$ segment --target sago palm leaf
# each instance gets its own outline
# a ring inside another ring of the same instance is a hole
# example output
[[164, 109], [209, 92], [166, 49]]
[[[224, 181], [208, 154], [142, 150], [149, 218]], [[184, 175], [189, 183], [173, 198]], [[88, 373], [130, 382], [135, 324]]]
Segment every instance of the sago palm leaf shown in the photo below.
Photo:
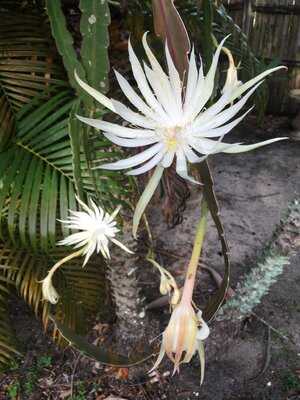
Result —
[[[74, 134], [80, 135], [78, 131], [73, 134], [73, 126], [76, 122], [70, 123], [69, 116], [72, 108], [77, 102], [68, 91], [63, 91], [51, 98], [46, 102], [41, 102], [42, 99], [35, 99], [41, 103], [40, 107], [35, 107], [35, 100], [23, 107], [17, 115], [17, 131], [15, 139], [8, 149], [0, 154], [0, 169], [2, 173], [1, 183], [0, 204], [1, 215], [0, 236], [4, 241], [7, 234], [12, 243], [21, 245], [25, 247], [30, 246], [37, 251], [41, 249], [47, 252], [63, 234], [69, 234], [67, 230], [62, 231], [55, 221], [59, 219], [66, 219], [69, 209], [76, 209], [75, 190], [75, 183], [79, 181], [85, 193], [95, 194], [98, 190], [103, 202], [113, 198], [114, 194], [117, 198], [125, 191], [116, 178], [117, 174], [104, 173], [93, 178], [79, 140], [75, 141]], [[98, 135], [93, 138], [93, 147], [98, 157], [111, 160], [117, 154], [110, 150], [110, 145], [106, 139]], [[79, 178], [74, 175], [74, 166], [79, 168], [81, 174]], [[78, 147], [78, 158], [74, 158]], [[70, 132], [73, 142], [70, 139]]]
[[60, 86], [68, 86], [65, 80], [65, 73], [61, 63], [58, 59], [48, 26], [40, 15], [26, 12], [26, 10], [21, 12], [16, 10], [12, 11], [3, 7], [0, 12], [1, 23], [0, 28], [0, 149], [5, 147], [9, 142], [9, 138], [14, 135], [15, 127], [15, 114], [24, 104], [28, 104], [37, 94], [43, 93], [53, 85]]
[[[49, 35], [48, 28], [42, 24], [43, 16], [30, 15], [25, 12], [21, 15], [14, 10], [11, 15], [2, 8], [0, 12], [1, 20], [7, 21], [3, 30], [0, 43], [0, 229], [0, 262], [5, 259], [4, 277], [13, 282], [17, 291], [42, 319], [46, 330], [50, 309], [49, 304], [42, 301], [42, 297], [40, 280], [45, 277], [48, 269], [70, 250], [55, 248], [55, 242], [70, 232], [57, 223], [57, 219], [66, 219], [69, 209], [77, 209], [75, 192], [82, 197], [93, 196], [108, 209], [116, 202], [128, 199], [128, 182], [117, 173], [93, 169], [94, 165], [93, 160], [101, 158], [109, 162], [115, 160], [116, 154], [108, 140], [93, 131], [87, 131], [76, 118], [76, 113], [86, 113], [81, 108], [80, 102], [70, 90], [68, 82], [64, 81], [65, 74]], [[77, 332], [81, 332], [86, 328], [85, 316], [99, 310], [99, 301], [104, 298], [104, 270], [103, 260], [97, 256], [98, 262], [91, 260], [85, 269], [81, 268], [82, 260], [78, 259], [66, 265], [56, 274], [54, 283], [61, 297], [59, 303], [51, 312], [60, 320]], [[54, 331], [53, 336], [60, 341], [58, 332]], [[4, 306], [8, 298], [3, 295]]]
[[[83, 271], [81, 259], [75, 260], [61, 268], [55, 280], [55, 284], [60, 294], [60, 300], [57, 306], [51, 310], [50, 303], [43, 301], [40, 280], [44, 278], [49, 268], [60, 258], [66, 254], [63, 249], [57, 250], [48, 255], [31, 253], [27, 250], [14, 249], [7, 243], [0, 242], [0, 348], [0, 364], [2, 361], [1, 356], [8, 358], [11, 352], [18, 353], [16, 349], [14, 334], [9, 321], [6, 303], [9, 295], [8, 284], [16, 289], [18, 293], [32, 309], [37, 317], [41, 317], [45, 331], [48, 327], [50, 311], [58, 319], [77, 332], [86, 332], [88, 324], [87, 317], [101, 309], [101, 303], [105, 297], [104, 269], [93, 258], [88, 264]], [[62, 339], [55, 328], [52, 336], [59, 341]], [[7, 347], [7, 354], [1, 349]]]
[[20, 354], [17, 349], [17, 342], [14, 330], [12, 329], [8, 304], [9, 299], [14, 287], [14, 283], [9, 277], [7, 273], [10, 269], [12, 271], [13, 267], [9, 266], [8, 262], [10, 254], [10, 251], [0, 246], [0, 365], [6, 365], [10, 363], [14, 356]]

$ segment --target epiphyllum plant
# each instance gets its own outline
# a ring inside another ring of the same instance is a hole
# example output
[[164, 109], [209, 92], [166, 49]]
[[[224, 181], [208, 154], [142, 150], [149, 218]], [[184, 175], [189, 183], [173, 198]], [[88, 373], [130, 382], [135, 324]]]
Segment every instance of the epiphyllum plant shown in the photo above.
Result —
[[74, 248], [78, 250], [59, 261], [53, 266], [46, 277], [42, 282], [43, 298], [53, 304], [57, 303], [59, 297], [57, 292], [52, 283], [52, 278], [56, 270], [64, 263], [78, 256], [85, 256], [82, 266], [85, 266], [89, 259], [95, 251], [102, 254], [105, 259], [110, 258], [109, 246], [109, 240], [127, 252], [133, 254], [130, 250], [116, 239], [115, 236], [119, 231], [116, 225], [115, 219], [121, 207], [118, 207], [111, 215], [105, 212], [102, 208], [98, 206], [90, 199], [91, 207], [89, 207], [77, 197], [76, 198], [84, 211], [76, 211], [70, 210], [70, 217], [66, 220], [60, 221], [69, 228], [75, 230], [79, 230], [66, 238], [58, 242], [59, 245], [74, 245]]
[[[97, 167], [113, 170], [132, 169], [126, 174], [137, 175], [147, 172], [155, 167], [155, 171], [149, 181], [135, 209], [133, 220], [133, 235], [136, 236], [139, 221], [161, 178], [165, 168], [169, 168], [175, 159], [177, 173], [186, 180], [197, 183], [188, 173], [188, 163], [199, 163], [212, 154], [220, 152], [227, 153], [238, 153], [248, 151], [285, 138], [277, 138], [250, 145], [223, 143], [223, 137], [239, 123], [252, 108], [240, 116], [234, 119], [249, 98], [262, 82], [265, 77], [275, 71], [284, 67], [269, 69], [244, 84], [238, 80], [237, 71], [230, 52], [225, 51], [229, 59], [229, 65], [226, 82], [219, 99], [212, 105], [206, 107], [213, 94], [215, 76], [219, 58], [225, 39], [220, 43], [214, 55], [208, 74], [204, 76], [202, 62], [198, 69], [194, 50], [191, 51], [187, 73], [186, 85], [182, 81], [171, 57], [167, 43], [165, 47], [168, 75], [162, 68], [148, 45], [145, 34], [143, 38], [143, 44], [150, 66], [145, 63], [141, 64], [135, 54], [129, 41], [129, 56], [133, 74], [142, 97], [138, 95], [125, 79], [116, 71], [116, 76], [122, 91], [137, 111], [133, 111], [118, 101], [108, 98], [85, 83], [76, 75], [79, 85], [104, 106], [119, 115], [132, 125], [129, 127], [94, 119], [77, 116], [81, 121], [102, 131], [103, 135], [115, 144], [130, 148], [144, 148], [133, 157]], [[203, 340], [209, 336], [209, 329], [202, 317], [201, 311], [196, 312], [192, 300], [197, 268], [206, 227], [207, 211], [207, 204], [205, 199], [202, 203], [201, 216], [195, 236], [193, 252], [190, 260], [182, 293], [178, 289], [175, 281], [166, 270], [156, 264], [161, 275], [161, 283], [160, 288], [162, 293], [174, 291], [171, 300], [172, 314], [168, 325], [164, 333], [159, 357], [153, 368], [159, 365], [165, 353], [174, 362], [174, 372], [178, 371], [181, 363], [189, 362], [198, 349], [201, 365], [201, 383], [204, 375], [204, 351]]]
[[156, 168], [136, 207], [133, 220], [133, 234], [135, 238], [140, 219], [158, 184], [165, 168], [169, 168], [176, 158], [176, 172], [183, 178], [192, 182], [197, 183], [188, 173], [187, 161], [191, 163], [199, 163], [209, 156], [220, 152], [227, 153], [236, 153], [245, 152], [277, 141], [284, 138], [277, 138], [250, 145], [243, 145], [239, 143], [229, 144], [222, 141], [225, 135], [233, 129], [252, 109], [247, 110], [243, 115], [233, 119], [243, 107], [249, 98], [263, 81], [264, 77], [281, 68], [286, 68], [281, 66], [267, 70], [242, 85], [237, 79], [234, 63], [230, 63], [222, 96], [212, 105], [205, 108], [213, 93], [215, 76], [219, 58], [225, 39], [220, 44], [215, 52], [208, 74], [204, 76], [202, 62], [198, 69], [193, 49], [190, 54], [186, 88], [181, 81], [171, 56], [166, 42], [165, 51], [168, 68], [168, 75], [162, 68], [147, 43], [146, 34], [143, 35], [143, 45], [150, 64], [143, 63], [143, 67], [135, 54], [129, 41], [128, 46], [131, 65], [133, 74], [142, 97], [138, 95], [123, 76], [115, 70], [116, 77], [124, 94], [138, 112], [132, 110], [118, 101], [108, 98], [85, 83], [75, 74], [78, 84], [105, 107], [119, 115], [131, 124], [131, 128], [105, 121], [77, 116], [81, 121], [102, 131], [103, 135], [116, 144], [124, 147], [135, 148], [148, 147], [132, 157], [112, 163], [101, 165], [97, 167], [112, 170], [119, 170], [138, 167], [127, 172], [128, 175], [138, 175]]

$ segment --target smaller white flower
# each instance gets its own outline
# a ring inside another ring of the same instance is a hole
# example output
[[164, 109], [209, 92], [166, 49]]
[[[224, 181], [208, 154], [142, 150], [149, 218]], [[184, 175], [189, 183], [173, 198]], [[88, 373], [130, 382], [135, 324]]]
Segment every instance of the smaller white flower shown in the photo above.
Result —
[[61, 221], [69, 228], [79, 230], [79, 232], [72, 234], [58, 243], [60, 245], [74, 245], [75, 249], [79, 249], [60, 260], [50, 269], [46, 277], [41, 281], [42, 285], [43, 298], [53, 304], [58, 302], [59, 296], [52, 283], [53, 275], [60, 266], [74, 258], [85, 255], [83, 266], [87, 263], [92, 254], [96, 251], [98, 254], [100, 251], [105, 258], [110, 258], [109, 247], [109, 240], [127, 252], [131, 254], [134, 253], [117, 240], [115, 236], [119, 231], [114, 220], [121, 207], [118, 207], [111, 215], [105, 212], [101, 207], [97, 207], [95, 203], [91, 200], [90, 201], [92, 208], [90, 208], [76, 196], [77, 201], [82, 207], [84, 211], [74, 211], [70, 210], [71, 216], [66, 220]]
[[59, 296], [57, 292], [52, 283], [52, 278], [54, 271], [50, 271], [46, 277], [41, 281], [42, 285], [42, 291], [44, 300], [46, 300], [53, 304], [55, 304], [58, 302]]
[[104, 258], [110, 258], [109, 246], [109, 240], [127, 252], [133, 255], [133, 252], [115, 238], [115, 236], [119, 231], [114, 220], [120, 209], [119, 206], [111, 215], [98, 206], [90, 199], [91, 207], [89, 207], [76, 196], [77, 200], [82, 207], [84, 211], [70, 211], [71, 216], [66, 220], [62, 220], [61, 222], [71, 229], [80, 230], [57, 243], [60, 245], [74, 245], [74, 248], [82, 248], [82, 255], [85, 255], [83, 266], [87, 263], [92, 254], [96, 251], [98, 254], [100, 251]]

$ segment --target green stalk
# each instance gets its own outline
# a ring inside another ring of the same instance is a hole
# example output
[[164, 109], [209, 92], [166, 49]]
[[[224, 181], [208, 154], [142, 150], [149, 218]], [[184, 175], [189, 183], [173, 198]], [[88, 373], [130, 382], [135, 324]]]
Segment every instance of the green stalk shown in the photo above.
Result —
[[195, 279], [198, 265], [203, 243], [206, 231], [207, 226], [208, 206], [206, 201], [203, 197], [201, 207], [201, 215], [197, 226], [196, 233], [194, 241], [193, 249], [190, 261], [188, 265], [183, 291], [182, 298], [182, 302], [191, 303], [195, 283]]

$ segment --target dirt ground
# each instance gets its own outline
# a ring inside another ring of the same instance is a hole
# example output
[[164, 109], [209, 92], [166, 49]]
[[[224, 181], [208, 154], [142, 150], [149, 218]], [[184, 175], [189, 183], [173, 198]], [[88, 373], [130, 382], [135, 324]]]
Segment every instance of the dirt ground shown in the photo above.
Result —
[[[206, 400], [295, 400], [300, 398], [300, 308], [299, 304], [300, 286], [300, 252], [292, 257], [291, 261], [269, 293], [255, 310], [256, 314], [290, 339], [286, 340], [274, 333], [266, 339], [267, 326], [252, 317], [233, 327], [216, 321], [210, 326], [213, 333], [207, 340], [206, 354], [207, 360], [204, 385], [199, 388], [199, 364], [196, 356], [190, 365], [183, 366], [180, 375], [171, 377], [172, 365], [167, 361], [163, 362], [155, 379], [148, 377], [145, 373], [149, 368], [150, 362], [129, 377], [126, 369], [105, 368], [94, 362], [78, 357], [78, 353], [71, 349], [58, 350], [42, 332], [39, 324], [28, 309], [17, 300], [12, 305], [12, 314], [19, 340], [23, 347], [25, 357], [0, 376], [0, 399], [67, 399], [82, 400], [86, 399], [107, 400], [135, 399], [154, 400], [166, 399], [175, 400], [201, 399]], [[232, 268], [231, 284], [233, 288], [255, 264], [272, 237], [290, 201], [300, 198], [300, 169], [299, 164], [300, 142], [284, 141], [252, 152], [239, 155], [216, 155], [211, 162], [217, 193], [230, 248]], [[191, 252], [193, 234], [198, 216], [199, 193], [193, 192], [188, 202], [182, 224], [169, 231], [164, 224], [154, 222], [160, 220], [160, 212], [154, 208], [151, 217], [154, 223], [154, 231], [158, 244], [163, 248], [162, 263], [179, 276]], [[250, 122], [229, 137], [233, 141], [243, 141], [243, 136], [254, 142], [273, 136], [285, 136], [287, 128], [282, 122], [276, 123], [269, 119], [270, 129], [254, 129]], [[215, 229], [210, 222], [203, 253], [203, 264], [210, 266], [222, 273], [223, 264]], [[150, 317], [159, 320], [158, 332], [152, 332], [155, 337], [168, 321], [168, 309], [150, 311]], [[214, 291], [215, 287], [208, 274], [203, 271], [199, 275], [198, 290]], [[159, 295], [154, 277], [147, 285], [150, 301]], [[257, 378], [265, 363], [268, 368]]]

